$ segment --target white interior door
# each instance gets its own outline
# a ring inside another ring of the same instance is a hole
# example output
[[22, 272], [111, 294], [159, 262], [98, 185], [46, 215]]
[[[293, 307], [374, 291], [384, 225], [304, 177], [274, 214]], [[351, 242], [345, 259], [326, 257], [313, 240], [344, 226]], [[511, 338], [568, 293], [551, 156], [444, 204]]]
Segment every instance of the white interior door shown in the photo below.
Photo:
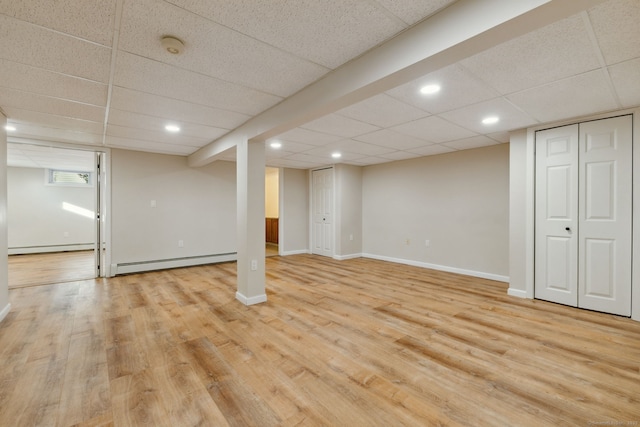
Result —
[[535, 297], [567, 305], [627, 316], [631, 315], [632, 210], [632, 116], [623, 116], [536, 132], [536, 198]]
[[317, 170], [312, 171], [312, 208], [313, 216], [312, 247], [312, 253], [325, 256], [333, 256], [333, 168]]
[[577, 275], [578, 243], [576, 236], [578, 221], [578, 124], [536, 132], [536, 203], [535, 278], [535, 297], [572, 306], [578, 306]]
[[580, 173], [579, 186], [581, 190], [579, 230], [579, 254], [578, 267], [579, 288], [578, 305], [584, 308], [627, 316], [631, 315], [632, 209], [632, 115], [580, 124]]

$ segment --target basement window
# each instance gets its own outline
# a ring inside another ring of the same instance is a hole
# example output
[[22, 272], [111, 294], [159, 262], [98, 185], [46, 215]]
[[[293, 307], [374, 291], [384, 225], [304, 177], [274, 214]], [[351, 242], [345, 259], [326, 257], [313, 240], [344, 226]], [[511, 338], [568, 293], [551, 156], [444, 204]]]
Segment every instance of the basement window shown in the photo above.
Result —
[[51, 169], [47, 169], [46, 181], [48, 185], [75, 186], [92, 186], [93, 184], [91, 172], [74, 171], [68, 171]]

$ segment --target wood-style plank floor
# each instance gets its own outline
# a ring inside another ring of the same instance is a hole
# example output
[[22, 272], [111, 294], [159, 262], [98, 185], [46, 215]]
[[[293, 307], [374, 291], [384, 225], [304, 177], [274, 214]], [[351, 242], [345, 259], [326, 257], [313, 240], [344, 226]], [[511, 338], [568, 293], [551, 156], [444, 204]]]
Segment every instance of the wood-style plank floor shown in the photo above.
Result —
[[37, 285], [58, 283], [95, 278], [95, 262], [94, 251], [88, 251], [81, 251], [12, 255], [8, 256], [8, 267], [9, 289]]
[[267, 258], [267, 303], [246, 307], [235, 301], [235, 263], [229, 263], [10, 290], [12, 310], [0, 325], [0, 425], [5, 426], [399, 426], [545, 426], [640, 425], [640, 324], [629, 319], [506, 296], [506, 284], [367, 259], [340, 261], [308, 255]]

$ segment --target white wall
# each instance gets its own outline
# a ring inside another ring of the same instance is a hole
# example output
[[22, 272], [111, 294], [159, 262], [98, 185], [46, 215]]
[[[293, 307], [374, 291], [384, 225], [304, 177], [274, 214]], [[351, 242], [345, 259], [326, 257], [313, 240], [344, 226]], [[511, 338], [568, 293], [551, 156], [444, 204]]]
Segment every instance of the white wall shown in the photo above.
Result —
[[[507, 281], [509, 272], [509, 144], [494, 146], [365, 167], [363, 173], [363, 252], [368, 256], [437, 268]], [[430, 246], [426, 247], [425, 240], [430, 240]]]
[[8, 313], [10, 309], [8, 286], [8, 266], [7, 237], [7, 156], [7, 139], [5, 127], [6, 123], [6, 117], [0, 112], [0, 321], [2, 321]]
[[63, 209], [63, 202], [94, 212], [95, 200], [95, 187], [82, 187], [54, 186], [45, 184], [45, 170], [36, 168], [7, 167], [8, 191], [8, 245], [10, 253], [44, 252], [55, 250], [92, 249], [95, 241], [95, 220], [90, 218]]
[[280, 203], [281, 208], [280, 213], [279, 229], [280, 233], [279, 240], [279, 249], [281, 254], [284, 255], [309, 252], [309, 223], [310, 219], [309, 204], [309, 174], [307, 170], [291, 169], [285, 168], [281, 170], [280, 181]]
[[[117, 273], [122, 272], [121, 264], [203, 257], [232, 253], [235, 260], [236, 244], [236, 168], [234, 162], [218, 161], [202, 168], [189, 168], [186, 157], [146, 153], [113, 149], [112, 154], [111, 182], [112, 186], [112, 267], [118, 264]], [[159, 268], [176, 266], [176, 264], [156, 264], [150, 265]], [[141, 265], [133, 268], [142, 272], [146, 267]], [[179, 240], [183, 240], [183, 247], [179, 247]]]
[[267, 167], [265, 175], [265, 214], [266, 218], [279, 218], [279, 168], [271, 168]]
[[335, 220], [336, 234], [335, 257], [339, 259], [343, 259], [362, 255], [362, 167], [342, 164], [334, 165], [335, 176], [336, 206], [336, 216]]

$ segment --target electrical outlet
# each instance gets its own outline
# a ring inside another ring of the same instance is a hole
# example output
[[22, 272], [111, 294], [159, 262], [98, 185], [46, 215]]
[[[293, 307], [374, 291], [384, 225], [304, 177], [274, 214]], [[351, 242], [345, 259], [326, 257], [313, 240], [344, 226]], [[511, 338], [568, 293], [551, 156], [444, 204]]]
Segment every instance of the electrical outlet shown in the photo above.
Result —
[[151, 200], [150, 202], [150, 206], [151, 208], [155, 208], [157, 206], [156, 201], [157, 200]]
[[428, 247], [430, 246], [430, 240], [425, 240], [425, 246]]
[[252, 271], [256, 271], [258, 267], [257, 262], [257, 260], [251, 260], [251, 269]]
[[350, 234], [349, 236], [349, 240], [352, 241], [353, 241], [353, 234]]
[[69, 232], [65, 231], [64, 233], [63, 231], [63, 237], [67, 238], [68, 236], [69, 238]]
[[183, 240], [179, 240], [178, 243], [178, 247], [180, 248], [184, 247], [184, 242]]

